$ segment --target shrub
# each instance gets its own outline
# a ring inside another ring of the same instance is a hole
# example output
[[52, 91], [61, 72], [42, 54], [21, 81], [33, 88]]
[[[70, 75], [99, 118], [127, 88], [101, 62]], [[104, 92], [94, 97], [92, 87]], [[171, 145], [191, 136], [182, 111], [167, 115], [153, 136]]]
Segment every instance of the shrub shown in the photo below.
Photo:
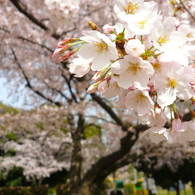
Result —
[[42, 186], [36, 187], [38, 186], [34, 186], [30, 187], [6, 187], [0, 188], [0, 195], [47, 195], [48, 190], [48, 186]]

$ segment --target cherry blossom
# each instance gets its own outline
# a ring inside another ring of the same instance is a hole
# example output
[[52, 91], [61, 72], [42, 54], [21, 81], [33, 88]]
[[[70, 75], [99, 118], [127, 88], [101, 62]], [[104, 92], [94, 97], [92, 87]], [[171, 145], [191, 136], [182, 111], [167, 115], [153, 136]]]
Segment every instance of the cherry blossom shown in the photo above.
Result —
[[183, 122], [179, 119], [174, 119], [172, 123], [172, 131], [171, 131], [173, 138], [175, 142], [184, 143], [187, 141], [194, 141], [195, 137], [195, 125], [194, 121], [184, 122]]
[[148, 10], [150, 7], [150, 5], [143, 10], [142, 13], [143, 14], [140, 14], [135, 17], [134, 18], [130, 17], [125, 18], [125, 22], [127, 23], [127, 29], [131, 32], [136, 35], [146, 35], [150, 34], [154, 27], [155, 22], [159, 20], [158, 9], [157, 4], [156, 4], [152, 4], [155, 3], [151, 1], [152, 2], [147, 2], [145, 3], [149, 3], [154, 5], [151, 6], [154, 7], [151, 12], [148, 12]]
[[170, 143], [174, 142], [172, 141], [172, 137], [168, 129], [164, 128], [160, 126], [155, 126], [153, 127], [152, 127], [144, 132], [141, 136], [143, 137], [144, 136], [147, 134], [149, 134], [150, 139], [153, 143], [157, 144], [160, 143], [160, 142], [165, 140], [169, 142]]
[[91, 63], [92, 59], [89, 59], [85, 60], [84, 58], [78, 57], [80, 58], [75, 58], [73, 59], [71, 64], [69, 66], [69, 70], [72, 74], [76, 74], [73, 76], [77, 77], [81, 77], [88, 73], [90, 69], [91, 65]]
[[131, 39], [126, 43], [125, 48], [126, 53], [133, 56], [138, 57], [143, 53], [144, 53], [145, 49], [145, 45], [141, 43], [142, 42], [138, 39]]
[[105, 98], [110, 99], [108, 98], [112, 98], [118, 95], [120, 90], [120, 88], [115, 80], [111, 78], [109, 81], [106, 79], [98, 85], [98, 91], [102, 92], [102, 94]]
[[[74, 59], [69, 71], [77, 75], [85, 75], [90, 69], [95, 72], [92, 78], [93, 82], [89, 87], [87, 91], [89, 93], [99, 92], [106, 98], [118, 98], [118, 107], [126, 109], [131, 113], [134, 112], [140, 124], [146, 124], [150, 127], [143, 135], [149, 134], [150, 139], [154, 142], [158, 143], [164, 140], [170, 143], [180, 142], [183, 134], [183, 141], [191, 141], [195, 138], [189, 139], [182, 133], [175, 133], [181, 130], [175, 130], [175, 121], [183, 120], [180, 108], [181, 102], [185, 102], [187, 110], [191, 113], [194, 118], [195, 115], [193, 109], [195, 93], [194, 86], [194, 76], [195, 48], [193, 35], [194, 29], [191, 24], [194, 22], [192, 13], [194, 12], [193, 3], [186, 2], [182, 5], [173, 2], [170, 4], [166, 1], [161, 1], [157, 2], [151, 1], [146, 2], [142, 0], [122, 1], [117, 0], [114, 6], [114, 10], [119, 20], [117, 24], [109, 23], [103, 25], [103, 30], [90, 21], [89, 25], [92, 31], [84, 31], [82, 36], [77, 40], [80, 45], [76, 48], [78, 52], [74, 50], [81, 62]], [[92, 63], [82, 70], [83, 62], [82, 58]], [[172, 14], [171, 9], [179, 6], [181, 7]], [[193, 131], [188, 130], [189, 134], [193, 137]], [[186, 6], [189, 6], [190, 12], [186, 12]], [[166, 123], [171, 127], [166, 128], [164, 127]], [[193, 125], [193, 119], [188, 123]], [[180, 126], [187, 124], [184, 121]]]
[[158, 93], [158, 97], [157, 101], [159, 105], [163, 107], [171, 104], [175, 101], [177, 97], [183, 100], [187, 100], [191, 98], [193, 95], [193, 91], [192, 91], [190, 83], [193, 82], [193, 78], [190, 71], [189, 67], [185, 67], [180, 64], [174, 61], [171, 65], [167, 65], [162, 67], [161, 73], [155, 75], [156, 79], [155, 80], [155, 89]]
[[[70, 194], [78, 195], [94, 194], [103, 179], [120, 165], [129, 162], [129, 151], [136, 155], [137, 147], [132, 147], [142, 131], [146, 130], [143, 136], [148, 135], [152, 142], [157, 144], [164, 141], [173, 144], [177, 142], [186, 142], [194, 140], [194, 113], [195, 95], [194, 85], [195, 43], [192, 35], [194, 27], [195, 16], [194, 1], [173, 1], [159, 0], [155, 1], [131, 0], [104, 0], [100, 1], [80, 0], [71, 1], [53, 0], [35, 1], [23, 0], [2, 0], [1, 4], [2, 8], [0, 12], [2, 16], [0, 29], [2, 62], [1, 67], [2, 75], [6, 77], [12, 94], [17, 94], [20, 98], [24, 92], [24, 88], [28, 90], [25, 97], [25, 102], [30, 104], [34, 107], [48, 102], [57, 106], [52, 108], [60, 107], [62, 114], [60, 119], [59, 113], [53, 113], [49, 108], [46, 113], [39, 110], [43, 114], [23, 116], [29, 124], [28, 129], [32, 130], [28, 141], [20, 136], [23, 147], [16, 143], [9, 142], [3, 146], [5, 150], [12, 146], [16, 151], [18, 157], [6, 160], [3, 168], [8, 169], [15, 163], [25, 168], [25, 174], [31, 178], [48, 176], [54, 171], [59, 170], [63, 167], [70, 168]], [[1, 123], [2, 130], [11, 131], [25, 126], [17, 120], [18, 115], [8, 116], [9, 126], [5, 122]], [[55, 158], [53, 154], [63, 140], [71, 144], [62, 155], [62, 159]], [[85, 129], [89, 127], [96, 127], [100, 132], [91, 138], [87, 138]], [[36, 126], [40, 126], [36, 119], [46, 123], [47, 130], [42, 128], [38, 134]], [[46, 130], [59, 134], [61, 136], [44, 136]], [[27, 158], [20, 159], [20, 154], [25, 154]], [[68, 131], [68, 133], [60, 134], [61, 130]], [[45, 137], [44, 147], [40, 144]], [[50, 58], [56, 45], [52, 60]], [[31, 148], [38, 152], [29, 152]], [[173, 152], [166, 148], [169, 153]]]
[[[130, 87], [134, 84], [138, 89], [142, 89], [147, 87], [147, 83], [149, 82], [149, 78], [151, 77], [154, 72], [152, 65], [147, 61], [146, 61], [139, 57], [133, 57], [129, 55], [124, 56], [124, 59], [121, 59], [112, 64], [111, 66], [113, 73], [118, 74], [119, 74], [118, 85], [123, 88], [126, 89]], [[144, 77], [142, 76], [145, 75]]]
[[106, 36], [105, 35], [100, 33], [101, 32], [93, 31], [85, 31], [83, 34], [86, 36], [82, 36], [80, 39], [85, 41], [86, 42], [78, 52], [78, 55], [86, 59], [92, 58], [92, 70], [100, 70], [106, 66], [110, 63], [110, 60], [115, 60], [117, 55], [117, 52], [113, 42]]
[[125, 104], [128, 110], [136, 110], [139, 116], [140, 114], [141, 116], [149, 112], [151, 110], [149, 109], [154, 109], [154, 103], [150, 97], [148, 91], [146, 90], [141, 91], [137, 89], [132, 91], [131, 91], [127, 94]]

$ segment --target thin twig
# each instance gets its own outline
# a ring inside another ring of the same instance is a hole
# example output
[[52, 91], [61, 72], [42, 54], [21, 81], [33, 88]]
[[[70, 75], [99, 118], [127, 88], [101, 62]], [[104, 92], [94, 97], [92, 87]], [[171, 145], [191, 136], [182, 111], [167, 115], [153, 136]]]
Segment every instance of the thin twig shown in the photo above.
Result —
[[20, 63], [19, 62], [14, 50], [11, 48], [12, 53], [16, 62], [22, 73], [22, 74], [24, 77], [27, 83], [26, 86], [28, 87], [35, 93], [41, 97], [49, 102], [54, 104], [58, 106], [61, 106], [61, 103], [60, 102], [56, 102], [51, 99], [47, 97], [42, 93], [39, 91], [34, 89], [30, 82], [30, 81], [22, 67]]
[[68, 88], [73, 100], [77, 103], [78, 103], [78, 101], [75, 95], [72, 90], [71, 83], [70, 85], [71, 80], [71, 76], [70, 74], [70, 79], [69, 79], [63, 74], [63, 70], [59, 67], [60, 72], [61, 70], [61, 75], [64, 79], [66, 82], [68, 86]]
[[[50, 31], [50, 29], [46, 26], [33, 15], [32, 14], [28, 12], [27, 7], [19, 0], [10, 0], [17, 9], [22, 13], [30, 20], [35, 24], [41, 28], [42, 29], [46, 31]], [[53, 33], [52, 36], [53, 37], [56, 39], [59, 39], [60, 37], [60, 35], [56, 34]]]
[[42, 44], [40, 44], [38, 43], [23, 37], [19, 36], [16, 38], [21, 39], [25, 41], [29, 42], [33, 44], [38, 45], [43, 48], [44, 48], [53, 53], [53, 50]]
[[187, 8], [182, 1], [183, 0], [180, 0], [180, 3], [185, 10], [190, 16], [193, 20], [195, 23], [195, 18], [189, 10], [188, 8], [187, 10]]
[[110, 116], [117, 124], [118, 125], [122, 127], [122, 130], [126, 131], [128, 130], [128, 126], [124, 125], [122, 121], [111, 108], [111, 107], [106, 104], [102, 99], [103, 98], [100, 98], [97, 94], [93, 93], [91, 94], [90, 94], [93, 100], [99, 104]]

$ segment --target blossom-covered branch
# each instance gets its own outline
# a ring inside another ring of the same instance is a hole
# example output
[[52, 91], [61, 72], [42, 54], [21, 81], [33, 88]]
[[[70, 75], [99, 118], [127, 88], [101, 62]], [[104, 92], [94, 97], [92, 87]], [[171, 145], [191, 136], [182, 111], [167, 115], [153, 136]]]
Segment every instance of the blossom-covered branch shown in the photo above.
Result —
[[[175, 10], [174, 17], [169, 13], [165, 16], [156, 2], [152, 1], [146, 2], [142, 0], [136, 1], [117, 0], [114, 6], [115, 13], [120, 22], [114, 25], [105, 24], [102, 31], [96, 24], [90, 22], [88, 23], [92, 30], [87, 31], [83, 31], [83, 36], [76, 38], [66, 39], [59, 42], [56, 49], [53, 54], [53, 58], [58, 62], [67, 60], [75, 54], [78, 56], [73, 59], [69, 67], [70, 72], [77, 77], [82, 77], [92, 70], [94, 73], [92, 80], [96, 82], [87, 89], [88, 93], [100, 92], [106, 98], [113, 98], [118, 96], [118, 107], [126, 109], [130, 112], [134, 111], [140, 124], [147, 125], [150, 127], [143, 135], [148, 134], [153, 142], [158, 143], [166, 139], [169, 143], [191, 141], [195, 140], [195, 126], [193, 106], [195, 101], [194, 77], [195, 77], [194, 65], [195, 61], [195, 38], [194, 34], [195, 30], [191, 25], [194, 21], [190, 19], [191, 14], [186, 15], [180, 15]], [[181, 102], [185, 102], [187, 108], [194, 118], [190, 121], [184, 123], [180, 109]], [[190, 14], [194, 12], [194, 4], [188, 1], [183, 7], [188, 6]], [[163, 6], [177, 6], [177, 4], [168, 5], [165, 0]], [[167, 122], [171, 124], [169, 129], [164, 127]], [[100, 100], [96, 101], [103, 107]], [[97, 95], [92, 95], [93, 99]], [[121, 124], [117, 118], [117, 123]]]

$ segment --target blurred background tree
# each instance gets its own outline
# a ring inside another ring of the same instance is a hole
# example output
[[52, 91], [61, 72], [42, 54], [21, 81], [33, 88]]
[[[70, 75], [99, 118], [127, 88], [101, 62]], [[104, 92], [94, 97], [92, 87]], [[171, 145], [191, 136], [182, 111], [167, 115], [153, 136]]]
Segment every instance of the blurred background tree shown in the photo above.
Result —
[[38, 0], [0, 0], [0, 12], [1, 16], [0, 27], [0, 67], [1, 77], [6, 79], [5, 85], [13, 101], [17, 101], [22, 98], [24, 106], [27, 105], [34, 109], [29, 110], [9, 108], [1, 104], [1, 116], [0, 120], [1, 128], [0, 140], [1, 148], [1, 186], [32, 185], [48, 184], [52, 186], [61, 183], [68, 183], [68, 189], [71, 195], [82, 195], [99, 194], [98, 190], [107, 176], [119, 168], [134, 161], [141, 155], [139, 147], [135, 145], [141, 131], [145, 130], [148, 126], [138, 125], [134, 113], [128, 113], [124, 110], [115, 107], [117, 99], [107, 100], [97, 94], [87, 94], [86, 90], [90, 84], [91, 75], [89, 74], [82, 78], [75, 78], [68, 70], [69, 61], [61, 63], [54, 63], [51, 57], [58, 42], [63, 39], [81, 36], [81, 31], [89, 28], [87, 24], [89, 20], [96, 23], [101, 27], [107, 23], [115, 24], [117, 20], [113, 12], [113, 0], [94, 1], [86, 0], [64, 1], [46, 0], [42, 1]]
[[[1, 1], [1, 13], [2, 17], [0, 31], [1, 41], [1, 74], [6, 80], [5, 84], [14, 100], [22, 97], [24, 101], [24, 105], [30, 105], [36, 110], [28, 111], [19, 110], [19, 114], [14, 115], [13, 113], [2, 115], [2, 129], [4, 129], [2, 146], [5, 153], [12, 149], [17, 153], [13, 156], [2, 156], [1, 166], [3, 170], [3, 174], [6, 175], [6, 171], [11, 171], [15, 166], [23, 168], [23, 173], [26, 177], [27, 181], [31, 181], [35, 186], [44, 183], [44, 178], [49, 176], [54, 172], [59, 171], [63, 168], [68, 171], [69, 187], [71, 194], [95, 194], [97, 189], [107, 176], [118, 168], [130, 162], [134, 159], [130, 153], [132, 147], [135, 143], [138, 137], [139, 131], [146, 128], [141, 126], [132, 128], [133, 117], [129, 119], [128, 114], [122, 110], [114, 108], [114, 101], [109, 101], [104, 99], [98, 94], [87, 94], [86, 89], [89, 85], [88, 81], [90, 77], [89, 75], [82, 78], [75, 78], [68, 71], [68, 62], [57, 64], [52, 61], [51, 56], [58, 42], [65, 38], [69, 38], [81, 35], [81, 30], [88, 29], [87, 23], [89, 19], [92, 20], [102, 26], [109, 21], [115, 22], [113, 11], [112, 1], [108, 1], [104, 0], [100, 3], [95, 1], [74, 1], [72, 4], [68, 1], [61, 4], [57, 5], [55, 1], [46, 1], [11, 0], [9, 1]], [[10, 131], [19, 139], [15, 140], [4, 139]], [[46, 103], [46, 107], [40, 106]], [[107, 16], [102, 19], [102, 15]]]

